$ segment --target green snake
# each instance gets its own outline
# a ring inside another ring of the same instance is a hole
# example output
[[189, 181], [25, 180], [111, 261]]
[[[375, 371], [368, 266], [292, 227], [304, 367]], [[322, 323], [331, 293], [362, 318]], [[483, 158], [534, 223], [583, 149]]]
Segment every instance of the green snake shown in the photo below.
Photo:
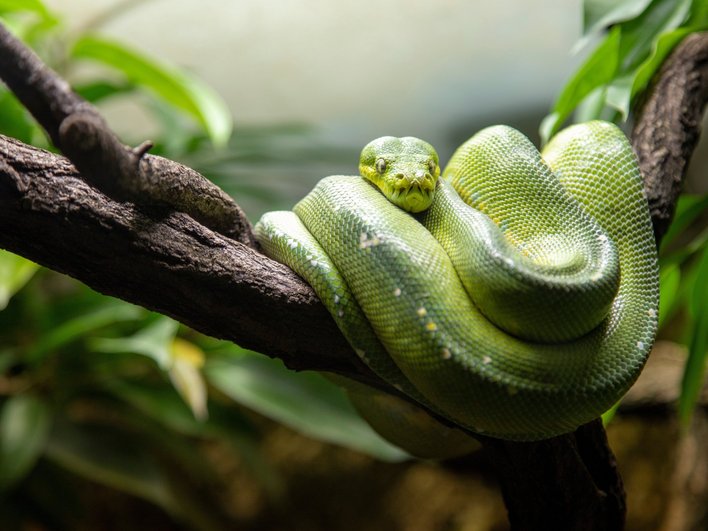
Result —
[[656, 334], [658, 309], [658, 271], [655, 241], [637, 160], [624, 134], [613, 124], [595, 121], [563, 129], [540, 153], [521, 132], [503, 125], [482, 130], [457, 149], [441, 176], [438, 156], [431, 145], [413, 137], [383, 137], [368, 144], [360, 154], [360, 176], [327, 176], [289, 212], [267, 212], [256, 226], [256, 235], [266, 254], [292, 268], [312, 286], [359, 357], [383, 380], [425, 408], [468, 431], [509, 440], [537, 440], [566, 433], [595, 418], [616, 403], [640, 373]]

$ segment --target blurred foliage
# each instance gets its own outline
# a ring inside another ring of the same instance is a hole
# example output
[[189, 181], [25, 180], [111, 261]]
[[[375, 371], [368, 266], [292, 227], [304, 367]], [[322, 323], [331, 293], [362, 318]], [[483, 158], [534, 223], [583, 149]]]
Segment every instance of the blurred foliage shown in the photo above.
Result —
[[[276, 499], [281, 489], [279, 476], [260, 455], [260, 425], [236, 401], [314, 437], [351, 447], [391, 462], [408, 457], [381, 439], [352, 409], [340, 389], [319, 375], [289, 372], [280, 362], [198, 334], [166, 317], [99, 294], [74, 281], [0, 249], [0, 529], [18, 529], [30, 522], [54, 529], [74, 529], [81, 519], [77, 493], [63, 487], [83, 478], [146, 500], [193, 529], [224, 529], [225, 511], [204, 492], [203, 486], [218, 484], [218, 463], [211, 462], [202, 448], [215, 441], [233, 450], [266, 492]], [[80, 32], [69, 31], [60, 16], [49, 11], [39, 0], [0, 0], [0, 19], [89, 101], [100, 107], [110, 99], [127, 98], [147, 108], [159, 125], [154, 152], [182, 160], [213, 178], [255, 216], [274, 205], [287, 208], [303, 193], [302, 184], [282, 188], [277, 184], [301, 182], [340, 166], [344, 172], [355, 153], [322, 143], [311, 129], [295, 126], [233, 131], [231, 115], [219, 96], [192, 75], [101, 36], [96, 25], [108, 19], [102, 15]], [[36, 123], [8, 90], [0, 87], [0, 132], [47, 149], [53, 149]], [[82, 67], [91, 62], [90, 76]]]
[[556, 133], [575, 110], [575, 121], [580, 122], [596, 119], [606, 119], [612, 121], [626, 120], [630, 112], [671, 50], [688, 34], [708, 29], [708, 3], [704, 0], [585, 0], [583, 6], [584, 12], [583, 35], [575, 49], [583, 48], [592, 42], [599, 42], [563, 88], [551, 111], [541, 124], [540, 132], [544, 143]]
[[[70, 82], [75, 91], [91, 103], [98, 104], [110, 99], [125, 98], [141, 103], [154, 118], [158, 126], [157, 151], [169, 156], [200, 148], [206, 139], [218, 147], [226, 144], [232, 132], [233, 124], [229, 110], [221, 98], [209, 87], [188, 72], [166, 65], [120, 43], [114, 42], [98, 33], [99, 26], [108, 20], [100, 15], [79, 30], [70, 30], [59, 16], [51, 12], [38, 0], [28, 1], [0, 0], [0, 18], [20, 38], [35, 50], [49, 66]], [[0, 131], [26, 142], [50, 149], [41, 129], [11, 93], [3, 89], [0, 99]], [[110, 11], [116, 16], [121, 14], [120, 3]], [[125, 2], [126, 9], [134, 6], [132, 2]]]
[[[541, 125], [541, 135], [545, 143], [574, 113], [573, 120], [579, 122], [595, 119], [607, 119], [620, 124], [628, 119], [632, 110], [639, 105], [654, 76], [675, 46], [689, 34], [708, 29], [708, 0], [584, 0], [584, 34], [577, 44], [578, 49], [596, 41], [595, 48], [563, 88], [552, 109]], [[708, 214], [708, 196], [684, 195], [679, 199], [674, 220], [660, 247], [660, 299], [659, 334], [687, 346], [687, 356], [678, 408], [679, 416], [684, 427], [688, 425], [705, 378], [708, 338], [708, 231], [705, 227]], [[614, 413], [614, 408], [603, 417], [608, 422]]]
[[[407, 456], [380, 439], [354, 412], [338, 388], [319, 375], [293, 373], [278, 362], [196, 333], [165, 317], [98, 294], [74, 281], [1, 250], [0, 259], [0, 529], [16, 529], [30, 521], [54, 529], [73, 529], [82, 516], [76, 492], [66, 487], [81, 478], [126, 492], [156, 505], [177, 520], [197, 529], [224, 529], [224, 512], [202, 487], [215, 484], [218, 466], [201, 449], [215, 441], [232, 449], [271, 496], [277, 497], [281, 487], [278, 475], [260, 455], [258, 422], [237, 402], [311, 436], [395, 462]], [[60, 15], [50, 12], [39, 0], [0, 0], [0, 18], [85, 98], [98, 106], [123, 97], [144, 106], [158, 125], [154, 152], [179, 160], [205, 174], [232, 195], [253, 219], [269, 208], [289, 208], [320, 175], [353, 172], [357, 153], [329, 143], [313, 130], [300, 126], [233, 129], [230, 114], [217, 94], [190, 74], [101, 36], [99, 25], [110, 18], [101, 15], [79, 32], [68, 30]], [[547, 138], [575, 113], [575, 121], [601, 117], [618, 121], [627, 117], [661, 62], [684, 35], [705, 27], [708, 14], [705, 2], [657, 0], [595, 1], [585, 1], [585, 33], [580, 46], [597, 45], [561, 94], [541, 129]], [[707, 231], [700, 228], [708, 197], [684, 196], [679, 203], [676, 218], [661, 247], [661, 329], [689, 346], [680, 413], [687, 420], [703, 377], [708, 338], [708, 270]], [[0, 132], [51, 150], [43, 133], [10, 92], [0, 88]]]

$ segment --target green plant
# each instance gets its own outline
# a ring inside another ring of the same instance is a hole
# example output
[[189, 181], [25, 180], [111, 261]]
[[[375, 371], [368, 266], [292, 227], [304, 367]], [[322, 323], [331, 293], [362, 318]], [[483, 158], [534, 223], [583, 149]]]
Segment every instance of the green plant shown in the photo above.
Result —
[[626, 120], [648, 86], [652, 77], [675, 46], [687, 35], [708, 28], [708, 4], [703, 0], [623, 0], [619, 1], [595, 0], [585, 0], [583, 6], [584, 12], [583, 35], [576, 45], [576, 49], [584, 48], [591, 42], [599, 40], [594, 49], [567, 82], [555, 102], [550, 113], [542, 122], [540, 132], [544, 143], [555, 134], [575, 111], [573, 121], [580, 122], [596, 119], [605, 119], [617, 122]]

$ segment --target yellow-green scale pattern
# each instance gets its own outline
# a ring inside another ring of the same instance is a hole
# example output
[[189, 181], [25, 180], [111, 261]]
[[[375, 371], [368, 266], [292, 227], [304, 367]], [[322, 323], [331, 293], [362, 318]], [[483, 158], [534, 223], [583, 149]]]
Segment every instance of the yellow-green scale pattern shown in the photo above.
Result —
[[[468, 209], [441, 183], [430, 210], [414, 217], [393, 205], [361, 177], [336, 176], [323, 179], [293, 210], [338, 270], [385, 349], [405, 377], [434, 409], [467, 429], [502, 438], [534, 440], [570, 431], [607, 410], [634, 381], [645, 361], [656, 331], [658, 281], [655, 246], [636, 161], [625, 136], [611, 124], [592, 122], [561, 132], [543, 153], [546, 163], [522, 135], [504, 126], [481, 131], [454, 155], [444, 176], [482, 214], [462, 214], [480, 225], [467, 233], [482, 235], [481, 241], [464, 245], [451, 236], [456, 209]], [[456, 271], [450, 256], [469, 254], [463, 261], [477, 264]], [[467, 174], [479, 173], [481, 186], [467, 189]], [[528, 275], [532, 280], [521, 296], [511, 292]], [[570, 303], [568, 323], [557, 307], [564, 298]], [[578, 308], [588, 307], [588, 322], [576, 316]], [[486, 287], [489, 283], [503, 286], [500, 293]], [[541, 330], [520, 330], [529, 322]], [[408, 383], [391, 382], [407, 391]], [[530, 303], [538, 298], [540, 310]]]

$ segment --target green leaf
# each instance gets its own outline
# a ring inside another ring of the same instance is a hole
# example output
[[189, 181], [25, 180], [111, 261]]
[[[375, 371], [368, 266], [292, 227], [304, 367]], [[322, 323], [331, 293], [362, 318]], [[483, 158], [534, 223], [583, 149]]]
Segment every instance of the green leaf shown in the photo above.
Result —
[[201, 370], [204, 364], [204, 353], [199, 347], [181, 338], [176, 338], [172, 341], [170, 350], [171, 358], [171, 365], [168, 372], [172, 384], [189, 406], [197, 420], [204, 421], [208, 418], [207, 403], [207, 394], [206, 385]]
[[619, 112], [623, 121], [628, 117], [630, 107], [632, 91], [633, 78], [632, 74], [616, 78], [607, 86], [605, 103]]
[[661, 267], [659, 279], [660, 299], [658, 321], [658, 327], [661, 328], [672, 314], [676, 308], [680, 293], [679, 289], [681, 278], [681, 272], [678, 264], [670, 264]]
[[50, 417], [49, 410], [45, 403], [30, 395], [25, 394], [13, 395], [4, 403], [0, 412], [0, 489], [6, 489], [24, 477], [32, 468], [42, 453], [46, 442], [50, 424]]
[[171, 493], [169, 482], [162, 471], [156, 466], [155, 461], [141, 445], [139, 437], [130, 438], [108, 426], [78, 425], [61, 420], [56, 422], [48, 441], [46, 453], [51, 460], [74, 473], [91, 480], [139, 497], [159, 505], [172, 514], [179, 513], [179, 508]]
[[708, 3], [704, 0], [696, 0], [692, 3], [691, 12], [687, 24], [689, 26], [693, 26], [706, 27], [708, 24]]
[[680, 41], [688, 35], [705, 28], [693, 27], [685, 27], [661, 34], [653, 43], [650, 52], [644, 61], [629, 73], [616, 79], [610, 84], [607, 95], [607, 104], [618, 110], [621, 114], [624, 121], [628, 117], [631, 104], [637, 95], [647, 88], [653, 76], [661, 66], [668, 55]]
[[621, 403], [621, 400], [614, 404], [611, 408], [601, 415], [603, 426], [607, 426], [611, 421], [614, 417]]
[[678, 44], [689, 34], [706, 28], [693, 26], [678, 29], [664, 33], [655, 41], [650, 54], [647, 58], [636, 70], [634, 74], [631, 90], [631, 97], [633, 98], [649, 86], [651, 79], [663, 63], [666, 58], [673, 49]]
[[26, 259], [3, 250], [0, 250], [0, 311], [5, 308], [14, 294], [22, 288], [32, 277], [39, 267], [38, 265]]
[[154, 359], [163, 370], [167, 370], [171, 367], [172, 361], [171, 346], [178, 328], [178, 322], [166, 317], [161, 317], [131, 336], [122, 338], [98, 338], [91, 341], [89, 346], [95, 351], [107, 353], [131, 353], [143, 355]]
[[577, 123], [581, 123], [602, 118], [602, 114], [605, 107], [605, 102], [607, 90], [607, 86], [602, 86], [593, 90], [578, 106], [575, 111], [574, 119]]
[[31, 12], [36, 14], [45, 19], [49, 19], [53, 20], [55, 18], [40, 0], [0, 0], [0, 12]]
[[703, 252], [698, 267], [696, 278], [693, 287], [691, 304], [693, 311], [693, 319], [690, 338], [688, 357], [684, 370], [681, 386], [681, 393], [679, 399], [679, 416], [682, 426], [687, 427], [690, 422], [694, 409], [705, 379], [706, 358], [708, 354], [708, 246]]
[[676, 238], [678, 235], [682, 234], [691, 223], [703, 212], [708, 208], [708, 195], [700, 195], [682, 194], [678, 200], [673, 220], [662, 240], [661, 245], [662, 250], [666, 249]]
[[0, 88], [0, 131], [2, 134], [16, 138], [26, 143], [31, 143], [33, 137], [37, 128], [30, 115], [11, 92]]
[[[116, 379], [106, 383], [107, 389], [122, 401], [128, 403], [132, 407], [142, 412], [152, 420], [160, 424], [170, 431], [189, 436], [203, 436], [211, 433], [212, 425], [196, 420], [185, 402], [169, 387], [165, 385], [158, 387], [142, 383], [138, 384]], [[250, 429], [246, 426], [242, 419], [238, 419], [233, 415], [229, 416], [230, 429], [237, 429], [249, 434]]]
[[[612, 121], [626, 120], [637, 97], [647, 86], [656, 71], [676, 44], [687, 34], [704, 29], [708, 23], [708, 11], [698, 8], [689, 0], [626, 0], [619, 2], [608, 0], [588, 0], [585, 4], [585, 35], [577, 45], [583, 46], [602, 29], [611, 26], [609, 33], [567, 84], [551, 112], [541, 124], [541, 135], [544, 143], [557, 131], [572, 111], [583, 102], [576, 118], [610, 118], [603, 110], [616, 109], [620, 116], [611, 116]], [[690, 27], [680, 27], [690, 18]]]
[[541, 137], [544, 144], [553, 136], [579, 103], [595, 89], [610, 82], [613, 78], [617, 70], [619, 62], [620, 28], [615, 26], [610, 32], [608, 36], [586, 60], [566, 85], [555, 103], [552, 113], [543, 120], [540, 130]]
[[320, 375], [312, 372], [295, 373], [286, 369], [281, 362], [253, 353], [243, 352], [233, 358], [209, 359], [205, 370], [209, 382], [232, 399], [311, 437], [358, 450], [386, 461], [399, 461], [408, 456], [378, 436], [358, 415], [347, 399], [343, 391]]
[[139, 307], [118, 301], [114, 302], [109, 299], [110, 303], [103, 307], [69, 320], [54, 328], [42, 337], [28, 350], [26, 357], [29, 362], [38, 360], [50, 352], [66, 345], [88, 334], [106, 326], [119, 322], [136, 320], [143, 315], [143, 310]]
[[643, 12], [652, 0], [585, 0], [583, 3], [583, 36], [575, 45], [574, 50], [579, 50], [583, 47], [598, 33], [613, 25], [636, 17]]
[[95, 36], [88, 35], [77, 40], [71, 52], [71, 58], [93, 60], [118, 70], [131, 82], [148, 89], [160, 98], [195, 118], [206, 130], [214, 144], [218, 146], [225, 145], [232, 131], [232, 123], [230, 111], [220, 97], [212, 89], [192, 76], [188, 74], [158, 63], [135, 51], [131, 50], [120, 44]]
[[673, 30], [686, 20], [690, 11], [691, 0], [653, 0], [648, 8], [638, 17], [621, 24], [622, 37], [619, 54], [621, 60], [620, 71], [625, 74], [634, 70], [648, 57], [655, 42], [662, 34]]
[[74, 91], [89, 102], [94, 103], [104, 100], [113, 96], [125, 94], [134, 91], [135, 87], [130, 83], [118, 83], [102, 80], [74, 86]]

